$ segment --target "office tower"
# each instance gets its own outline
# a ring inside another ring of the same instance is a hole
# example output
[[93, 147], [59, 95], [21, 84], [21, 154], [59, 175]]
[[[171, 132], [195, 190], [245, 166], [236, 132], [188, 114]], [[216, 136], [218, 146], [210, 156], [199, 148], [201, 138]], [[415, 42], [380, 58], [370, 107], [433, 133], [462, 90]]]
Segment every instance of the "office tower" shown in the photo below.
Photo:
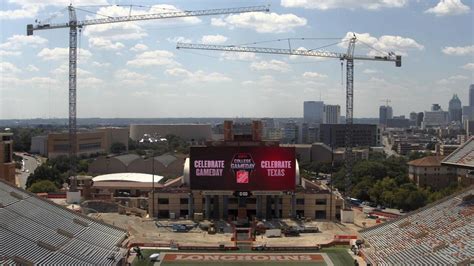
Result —
[[393, 118], [393, 112], [392, 107], [387, 105], [388, 106], [380, 106], [379, 111], [379, 124], [384, 125], [388, 124], [387, 123], [387, 119], [389, 119]]
[[323, 123], [326, 124], [340, 124], [340, 106], [338, 105], [324, 105], [324, 119]]
[[469, 91], [469, 106], [474, 107], [474, 84], [470, 84]]
[[324, 102], [322, 101], [305, 101], [304, 104], [304, 121], [305, 123], [314, 124], [322, 124], [324, 119]]
[[461, 102], [457, 95], [458, 94], [454, 94], [452, 99], [449, 102], [449, 106], [448, 110], [449, 114], [449, 121], [452, 122], [461, 122], [462, 112], [462, 107]]

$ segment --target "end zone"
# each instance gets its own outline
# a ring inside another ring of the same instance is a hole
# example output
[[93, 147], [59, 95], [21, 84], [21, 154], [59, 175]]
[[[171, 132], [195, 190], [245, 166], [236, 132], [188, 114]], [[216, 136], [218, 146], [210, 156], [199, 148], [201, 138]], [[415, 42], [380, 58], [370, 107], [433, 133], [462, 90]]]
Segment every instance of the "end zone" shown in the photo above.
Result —
[[210, 263], [229, 264], [246, 262], [244, 263], [284, 263], [307, 263], [313, 265], [325, 265], [332, 266], [333, 264], [329, 257], [323, 253], [164, 253], [162, 259], [162, 264], [167, 265], [167, 263], [171, 264], [178, 263]]

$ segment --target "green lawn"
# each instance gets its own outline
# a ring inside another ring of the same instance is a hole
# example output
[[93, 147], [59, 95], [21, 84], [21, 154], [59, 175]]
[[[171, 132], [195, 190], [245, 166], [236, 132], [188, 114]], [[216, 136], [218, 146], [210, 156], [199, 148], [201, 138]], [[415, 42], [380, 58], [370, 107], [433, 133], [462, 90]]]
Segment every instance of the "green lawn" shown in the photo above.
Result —
[[[243, 262], [211, 262], [207, 261], [193, 263], [173, 262], [168, 262], [161, 263], [161, 265], [166, 266], [170, 265], [174, 266], [195, 265], [202, 266], [208, 264], [216, 264], [234, 266], [246, 266], [249, 264], [261, 266], [269, 266], [276, 265], [280, 266], [295, 265], [295, 264], [302, 265], [311, 265], [322, 266], [327, 264], [323, 262], [322, 263], [308, 262], [282, 262], [251, 262], [247, 261]], [[350, 255], [347, 251], [347, 247], [342, 248], [325, 248], [320, 251], [314, 253], [326, 253], [332, 261], [335, 266], [344, 265], [353, 265], [353, 260]], [[132, 265], [137, 266], [153, 265], [153, 263], [149, 262], [148, 258], [151, 254], [156, 253], [160, 253], [160, 250], [152, 250], [142, 249], [142, 252], [146, 260], [138, 260], [136, 257]], [[225, 253], [253, 253], [257, 254], [260, 252], [237, 251]], [[188, 253], [210, 253], [208, 252], [197, 252], [193, 251]], [[163, 251], [164, 253], [169, 252], [175, 253], [180, 251]], [[283, 252], [286, 253], [299, 253], [297, 252]], [[219, 253], [217, 252], [209, 252], [212, 253]], [[272, 253], [270, 252], [262, 252], [265, 253]], [[278, 254], [277, 251], [273, 253]], [[303, 253], [309, 253], [308, 251]]]

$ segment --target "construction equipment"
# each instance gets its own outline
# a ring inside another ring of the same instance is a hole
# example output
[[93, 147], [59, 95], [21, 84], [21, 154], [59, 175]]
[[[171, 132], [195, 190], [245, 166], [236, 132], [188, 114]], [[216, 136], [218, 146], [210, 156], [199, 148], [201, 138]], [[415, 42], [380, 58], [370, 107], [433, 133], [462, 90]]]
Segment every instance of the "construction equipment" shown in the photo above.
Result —
[[[177, 49], [187, 49], [210, 50], [230, 52], [244, 52], [253, 53], [274, 54], [318, 57], [335, 58], [346, 62], [346, 123], [345, 146], [346, 178], [346, 195], [349, 191], [352, 174], [352, 169], [354, 161], [352, 151], [352, 135], [353, 113], [353, 92], [354, 60], [387, 61], [394, 61], [397, 67], [401, 67], [401, 56], [391, 52], [383, 56], [374, 56], [354, 55], [355, 46], [357, 39], [354, 33], [353, 35], [349, 40], [348, 48], [346, 53], [341, 53], [316, 50], [292, 49], [290, 45], [289, 49], [253, 47], [248, 46], [218, 45], [195, 44], [187, 43], [177, 43]], [[288, 43], [290, 44], [290, 38], [288, 39]], [[346, 204], [350, 206], [350, 203], [346, 202]]]
[[69, 22], [56, 24], [50, 23], [45, 24], [41, 23], [27, 25], [27, 36], [33, 35], [33, 31], [69, 28], [69, 157], [71, 162], [70, 166], [71, 178], [71, 187], [70, 191], [74, 192], [77, 191], [77, 182], [75, 177], [76, 173], [75, 168], [75, 160], [77, 152], [77, 137], [76, 114], [76, 90], [77, 68], [77, 38], [78, 30], [86, 26], [115, 23], [175, 18], [202, 16], [229, 14], [238, 13], [269, 11], [269, 6], [256, 6], [232, 8], [227, 8], [191, 11], [174, 11], [151, 14], [131, 15], [131, 8], [128, 16], [111, 17], [96, 19], [78, 21], [76, 15], [76, 8], [71, 5], [68, 8], [69, 18]]
[[389, 103], [391, 103], [391, 100], [389, 99], [384, 99], [386, 100], [381, 100], [381, 101], [386, 103], [386, 106], [389, 106]]

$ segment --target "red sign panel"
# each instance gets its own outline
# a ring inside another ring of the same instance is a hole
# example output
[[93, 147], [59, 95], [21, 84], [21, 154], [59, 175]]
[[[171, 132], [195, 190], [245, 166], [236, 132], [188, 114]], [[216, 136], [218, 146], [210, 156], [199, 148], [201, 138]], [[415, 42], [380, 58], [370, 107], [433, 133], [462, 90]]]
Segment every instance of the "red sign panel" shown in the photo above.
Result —
[[294, 148], [286, 147], [191, 147], [190, 156], [190, 182], [191, 189], [200, 190], [228, 190], [241, 191], [264, 190], [294, 190], [295, 186], [295, 152]]

